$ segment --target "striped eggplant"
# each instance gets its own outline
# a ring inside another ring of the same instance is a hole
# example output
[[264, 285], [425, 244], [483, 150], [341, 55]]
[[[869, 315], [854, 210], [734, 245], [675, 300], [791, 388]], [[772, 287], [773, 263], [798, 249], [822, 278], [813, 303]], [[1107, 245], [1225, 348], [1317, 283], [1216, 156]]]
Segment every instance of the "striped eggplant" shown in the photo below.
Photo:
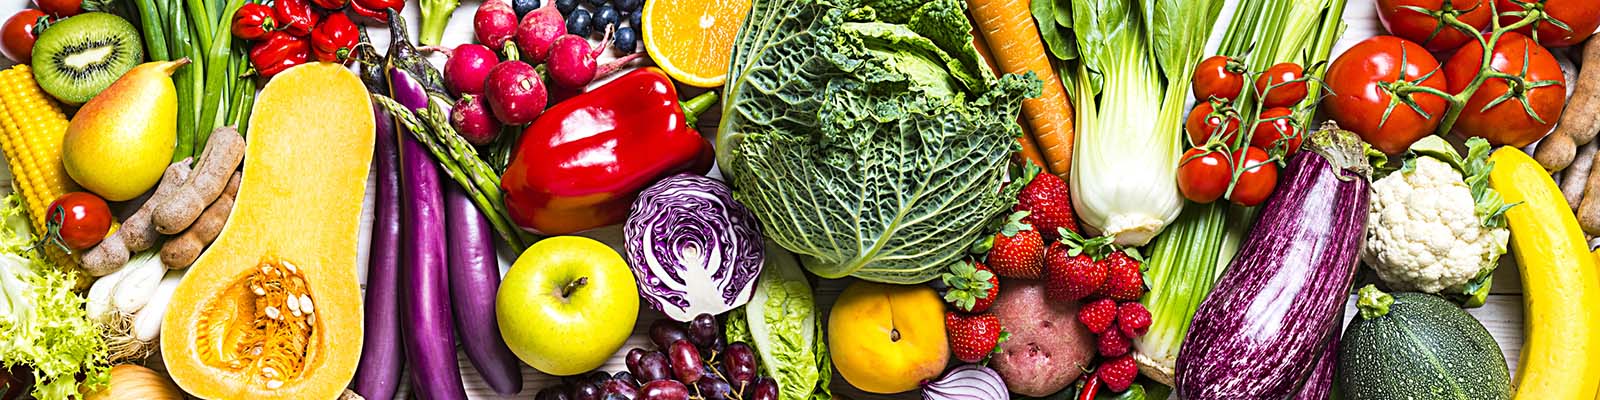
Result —
[[1188, 400], [1281, 400], [1295, 395], [1311, 374], [1337, 326], [1351, 286], [1369, 210], [1369, 168], [1361, 141], [1353, 133], [1326, 127], [1308, 138], [1309, 150], [1293, 156], [1238, 253], [1196, 312], [1191, 329], [1184, 339], [1176, 364], [1176, 388], [1181, 398]]

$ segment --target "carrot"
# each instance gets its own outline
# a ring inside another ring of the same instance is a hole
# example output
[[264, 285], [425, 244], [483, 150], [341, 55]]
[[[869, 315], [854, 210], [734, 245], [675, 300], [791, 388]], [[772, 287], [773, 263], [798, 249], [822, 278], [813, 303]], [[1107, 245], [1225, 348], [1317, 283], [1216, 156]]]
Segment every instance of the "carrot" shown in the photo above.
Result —
[[967, 0], [975, 25], [991, 48], [994, 60], [1002, 72], [1019, 74], [1031, 71], [1043, 82], [1041, 97], [1023, 101], [1023, 115], [1046, 163], [1047, 171], [1067, 179], [1070, 173], [1074, 133], [1073, 110], [1061, 80], [1054, 70], [1030, 11], [1029, 0]]
[[[1026, 124], [1022, 124], [1020, 118], [1018, 122], [1022, 131], [1022, 135], [1017, 140], [1021, 146], [1020, 154], [1026, 159], [1041, 167], [1047, 165], [1041, 153]], [[991, 70], [998, 70], [991, 53], [981, 33], [973, 32], [973, 43], [980, 56]]]

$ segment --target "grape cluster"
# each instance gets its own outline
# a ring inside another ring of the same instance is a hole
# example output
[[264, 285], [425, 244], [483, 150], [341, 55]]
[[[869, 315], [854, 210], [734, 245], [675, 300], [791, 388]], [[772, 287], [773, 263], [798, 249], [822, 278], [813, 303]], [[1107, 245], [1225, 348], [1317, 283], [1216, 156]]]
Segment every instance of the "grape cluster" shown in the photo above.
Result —
[[628, 370], [610, 374], [598, 371], [583, 376], [566, 378], [561, 385], [543, 389], [535, 397], [539, 400], [778, 400], [779, 388], [774, 378], [760, 376], [754, 349], [744, 342], [725, 343], [720, 323], [711, 314], [702, 314], [685, 324], [665, 319], [656, 321], [649, 329], [650, 340], [656, 345], [656, 350], [637, 348], [630, 350], [625, 359]]
[[[603, 35], [610, 27], [615, 29], [612, 38], [612, 45], [619, 53], [628, 54], [636, 52], [639, 41], [639, 31], [641, 27], [641, 17], [644, 0], [554, 0], [556, 7], [565, 18], [567, 33], [582, 36]], [[541, 6], [542, 0], [512, 0], [514, 10], [519, 20], [527, 13]]]

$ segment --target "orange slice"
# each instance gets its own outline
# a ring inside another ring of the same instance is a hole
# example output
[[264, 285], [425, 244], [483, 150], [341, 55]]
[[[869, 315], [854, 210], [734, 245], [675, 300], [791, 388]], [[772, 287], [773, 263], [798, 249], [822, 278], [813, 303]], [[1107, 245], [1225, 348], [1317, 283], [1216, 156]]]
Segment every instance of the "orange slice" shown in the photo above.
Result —
[[736, 36], [751, 7], [750, 0], [647, 0], [643, 8], [641, 37], [646, 51], [659, 67], [680, 83], [710, 89], [724, 84]]

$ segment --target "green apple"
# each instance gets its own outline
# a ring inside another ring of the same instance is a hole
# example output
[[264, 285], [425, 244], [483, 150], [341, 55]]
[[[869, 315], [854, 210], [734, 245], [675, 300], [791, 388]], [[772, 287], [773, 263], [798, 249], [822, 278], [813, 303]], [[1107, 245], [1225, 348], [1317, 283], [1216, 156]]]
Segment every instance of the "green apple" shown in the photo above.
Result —
[[623, 258], [611, 247], [589, 238], [573, 236], [561, 236], [541, 240], [524, 251], [509, 270], [497, 292], [496, 312], [501, 334], [511, 350], [523, 361], [541, 372], [559, 376], [574, 375], [596, 369], [622, 347], [634, 328], [638, 316], [639, 302], [634, 276]]

